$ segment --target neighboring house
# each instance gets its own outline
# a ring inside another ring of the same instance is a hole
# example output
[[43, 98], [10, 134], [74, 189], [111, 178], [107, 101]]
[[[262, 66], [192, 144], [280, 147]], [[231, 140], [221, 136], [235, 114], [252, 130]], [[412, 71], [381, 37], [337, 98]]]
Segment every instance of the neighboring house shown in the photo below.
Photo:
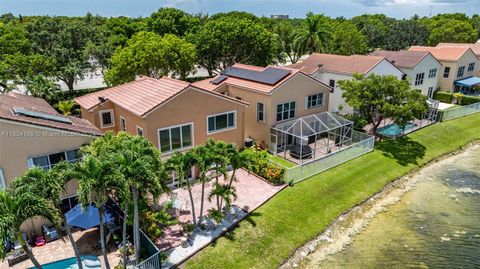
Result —
[[412, 46], [408, 51], [420, 51], [429, 52], [444, 66], [439, 74], [439, 89], [445, 91], [453, 92], [456, 91], [454, 85], [455, 81], [473, 76], [477, 73], [480, 65], [479, 60], [473, 51], [468, 47], [455, 47], [451, 46], [447, 47], [436, 47], [416, 46]]
[[221, 140], [242, 146], [244, 140], [243, 131], [245, 110], [248, 104], [230, 97], [195, 87], [189, 83], [169, 78], [156, 79], [148, 77], [141, 77], [134, 81], [76, 98], [75, 102], [80, 105], [82, 118], [87, 119], [103, 131], [125, 131], [133, 135], [144, 136], [160, 149], [164, 158], [176, 151], [183, 151], [204, 143], [209, 138]]
[[[457, 47], [470, 48], [479, 59], [480, 59], [480, 42], [479, 44], [477, 40], [477, 43], [440, 43], [436, 46], [439, 47]], [[480, 78], [480, 68], [478, 68], [476, 73], [475, 76], [479, 76]]]
[[442, 65], [432, 54], [427, 51], [407, 51], [403, 50], [401, 51], [376, 51], [371, 53], [371, 55], [384, 57], [400, 69], [406, 74], [412, 88], [420, 90], [425, 95], [432, 99], [433, 93], [437, 90], [440, 73], [442, 69]]
[[302, 61], [295, 64], [290, 65], [290, 67], [298, 69], [323, 82], [333, 87], [330, 97], [329, 106], [329, 111], [345, 113], [348, 114], [353, 113], [353, 108], [347, 105], [342, 95], [344, 91], [338, 86], [338, 81], [345, 80], [349, 80], [353, 78], [353, 74], [357, 73], [367, 76], [371, 74], [382, 75], [393, 75], [399, 79], [403, 78], [404, 74], [401, 70], [392, 64], [383, 57], [368, 55], [353, 55], [349, 56], [314, 53]]
[[249, 103], [245, 116], [244, 138], [249, 138], [264, 147], [268, 147], [270, 142], [270, 128], [277, 123], [292, 119], [327, 111], [328, 107], [329, 93], [331, 88], [327, 85], [298, 70], [284, 67], [259, 67], [240, 64], [236, 64], [214, 78], [200, 81], [192, 85], [213, 92], [219, 93]]
[[[22, 175], [30, 167], [37, 166], [48, 169], [58, 162], [65, 160], [70, 162], [77, 161], [80, 157], [79, 148], [87, 144], [95, 138], [102, 135], [101, 131], [92, 124], [86, 120], [74, 117], [64, 116], [60, 114], [48, 104], [45, 100], [24, 95], [11, 93], [0, 95], [0, 189], [5, 188], [16, 178]], [[63, 195], [63, 209], [68, 211], [76, 200], [77, 182], [72, 181], [67, 184], [66, 191]], [[38, 230], [42, 222], [38, 220], [35, 226]], [[32, 228], [26, 229], [29, 233]]]

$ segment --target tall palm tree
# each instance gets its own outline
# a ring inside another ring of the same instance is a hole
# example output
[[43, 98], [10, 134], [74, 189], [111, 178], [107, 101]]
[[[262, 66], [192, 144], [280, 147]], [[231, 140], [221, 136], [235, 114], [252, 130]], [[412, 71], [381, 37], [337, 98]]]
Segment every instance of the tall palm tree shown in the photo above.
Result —
[[37, 167], [32, 168], [26, 171], [24, 175], [14, 180], [9, 187], [9, 192], [14, 194], [25, 193], [31, 193], [51, 202], [57, 209], [66, 228], [68, 238], [72, 245], [79, 269], [83, 268], [78, 248], [72, 234], [66, 218], [62, 213], [61, 206], [61, 198], [60, 200], [61, 193], [65, 191], [65, 187], [67, 182], [73, 179], [69, 174], [69, 163], [63, 162], [56, 165], [51, 169], [48, 172], [41, 168]]
[[[205, 145], [205, 147], [211, 151], [213, 160], [213, 167], [211, 168], [215, 173], [215, 182], [213, 190], [212, 188], [212, 193], [216, 193], [220, 188], [219, 180], [219, 175], [223, 175], [224, 179], [228, 178], [227, 177], [227, 160], [226, 156], [229, 147], [228, 144], [222, 141], [216, 141], [212, 139], [208, 139]], [[221, 197], [218, 193], [213, 195], [216, 197], [217, 208], [220, 211], [222, 207]], [[211, 198], [209, 195], [209, 201]]]
[[[42, 266], [34, 256], [30, 248], [22, 235], [20, 228], [24, 222], [34, 217], [39, 216], [51, 221], [55, 225], [59, 225], [59, 218], [57, 210], [50, 202], [39, 196], [37, 196], [31, 193], [21, 192], [13, 195], [4, 190], [0, 190], [0, 239], [2, 243], [15, 237], [21, 245], [23, 249], [36, 268], [42, 269]], [[6, 252], [4, 247], [0, 247], [0, 259], [4, 259], [6, 256]]]
[[122, 187], [126, 192], [131, 191], [134, 205], [134, 228], [135, 264], [139, 262], [140, 248], [139, 202], [139, 197], [146, 197], [148, 194], [156, 200], [162, 193], [170, 191], [161, 178], [166, 178], [164, 167], [160, 159], [160, 153], [150, 141], [140, 136], [132, 136], [124, 132], [121, 132], [116, 135], [108, 133], [101, 138], [97, 139], [83, 150], [99, 158], [106, 155], [114, 155], [118, 161], [118, 169], [124, 179], [123, 184], [126, 185]]
[[167, 162], [167, 171], [175, 171], [176, 175], [179, 180], [179, 187], [186, 186], [189, 194], [190, 200], [192, 217], [194, 225], [197, 223], [196, 218], [195, 206], [193, 196], [192, 189], [192, 185], [190, 181], [186, 178], [188, 173], [192, 169], [193, 156], [191, 152], [188, 152], [185, 154], [177, 152], [169, 158]]
[[324, 52], [326, 49], [328, 44], [333, 36], [331, 28], [326, 22], [324, 16], [320, 14], [315, 14], [309, 11], [305, 20], [304, 20], [302, 28], [299, 30], [295, 39], [295, 44], [298, 48], [296, 49], [307, 51], [311, 54], [315, 52]]
[[203, 218], [203, 214], [205, 195], [205, 185], [208, 179], [207, 176], [208, 171], [210, 171], [215, 160], [214, 157], [214, 153], [205, 145], [195, 147], [192, 151], [193, 155], [193, 163], [199, 171], [199, 179], [201, 183], [201, 193], [200, 210], [199, 221], [201, 222]]
[[92, 204], [98, 208], [99, 221], [100, 225], [100, 237], [101, 247], [106, 269], [111, 269], [108, 260], [105, 239], [104, 223], [103, 219], [104, 213], [104, 206], [108, 201], [110, 196], [114, 195], [115, 189], [121, 188], [123, 183], [124, 179], [118, 168], [118, 160], [115, 160], [115, 156], [109, 155], [98, 157], [90, 155], [86, 155], [81, 162], [77, 163], [74, 168], [75, 172], [75, 177], [80, 180], [78, 193], [78, 197], [81, 204], [86, 207]]

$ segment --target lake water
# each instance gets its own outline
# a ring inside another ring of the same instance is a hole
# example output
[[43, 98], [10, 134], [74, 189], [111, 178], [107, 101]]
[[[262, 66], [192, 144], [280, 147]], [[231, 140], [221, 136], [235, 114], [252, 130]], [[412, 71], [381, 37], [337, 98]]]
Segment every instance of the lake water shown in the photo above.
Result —
[[311, 258], [304, 262], [301, 267], [312, 268], [480, 268], [480, 148], [476, 146], [475, 150], [469, 150], [459, 158], [430, 170], [426, 173], [421, 173], [420, 178], [414, 189], [404, 195], [399, 202], [391, 206], [387, 210], [376, 215], [364, 229], [352, 239], [352, 243], [342, 251], [329, 256], [323, 262], [315, 259], [316, 252], [311, 254]]

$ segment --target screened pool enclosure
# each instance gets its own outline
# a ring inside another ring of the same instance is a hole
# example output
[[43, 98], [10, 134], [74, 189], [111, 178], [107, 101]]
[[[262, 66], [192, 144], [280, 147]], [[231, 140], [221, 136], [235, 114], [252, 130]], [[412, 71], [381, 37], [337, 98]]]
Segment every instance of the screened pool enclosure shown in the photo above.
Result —
[[311, 115], [276, 124], [271, 129], [270, 152], [298, 164], [317, 159], [336, 151], [352, 143], [353, 129], [353, 122], [334, 114], [327, 112], [323, 112], [319, 114]]

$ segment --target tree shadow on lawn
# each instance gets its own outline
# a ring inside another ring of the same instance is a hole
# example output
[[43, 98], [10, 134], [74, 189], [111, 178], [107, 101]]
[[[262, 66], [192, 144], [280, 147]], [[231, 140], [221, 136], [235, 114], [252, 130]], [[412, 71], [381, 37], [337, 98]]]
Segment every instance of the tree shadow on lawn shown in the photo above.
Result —
[[395, 159], [400, 165], [405, 166], [411, 164], [418, 165], [418, 160], [422, 159], [425, 155], [426, 147], [418, 142], [413, 140], [408, 137], [404, 136], [394, 140], [390, 139], [379, 142], [376, 146], [377, 150], [383, 151], [383, 155], [389, 158]]
[[[236, 237], [236, 232], [235, 234], [236, 227], [237, 229], [239, 225], [237, 222], [237, 224], [229, 228], [229, 232], [228, 230], [223, 236], [225, 238], [230, 241], [235, 241]], [[256, 227], [257, 224], [256, 223], [252, 217], [262, 216], [261, 215], [261, 213], [255, 212], [251, 212], [247, 217], [242, 220], [247, 222], [254, 227]], [[218, 238], [211, 243], [211, 246], [216, 246], [217, 240]]]

